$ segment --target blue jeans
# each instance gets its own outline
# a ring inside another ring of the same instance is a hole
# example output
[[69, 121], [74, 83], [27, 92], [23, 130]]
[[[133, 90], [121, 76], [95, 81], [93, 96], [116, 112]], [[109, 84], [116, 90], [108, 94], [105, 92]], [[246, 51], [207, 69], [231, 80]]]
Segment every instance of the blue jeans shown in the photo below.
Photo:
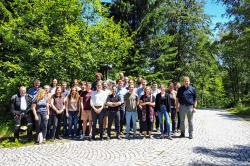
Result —
[[[171, 125], [170, 120], [169, 113], [168, 113], [165, 105], [163, 105], [162, 104], [161, 109], [162, 110], [158, 111], [158, 115], [160, 126], [160, 130], [163, 135], [164, 133], [168, 135], [170, 135], [171, 129]], [[164, 115], [166, 126], [167, 127], [163, 129], [163, 117]]]
[[[78, 112], [76, 111], [70, 111], [68, 112], [69, 116], [68, 119], [69, 117], [69, 134], [73, 135], [72, 136], [76, 135], [77, 130], [78, 118]], [[72, 130], [72, 126], [74, 125], [74, 130]]]
[[42, 132], [43, 138], [46, 138], [47, 130], [48, 119], [46, 118], [47, 114], [47, 111], [43, 111], [45, 112], [37, 112], [38, 120], [37, 119], [35, 123], [36, 127], [36, 141], [39, 133], [40, 132]]
[[126, 134], [128, 135], [130, 131], [130, 123], [132, 118], [133, 128], [133, 132], [135, 136], [136, 134], [136, 120], [137, 112], [132, 112], [126, 111]]

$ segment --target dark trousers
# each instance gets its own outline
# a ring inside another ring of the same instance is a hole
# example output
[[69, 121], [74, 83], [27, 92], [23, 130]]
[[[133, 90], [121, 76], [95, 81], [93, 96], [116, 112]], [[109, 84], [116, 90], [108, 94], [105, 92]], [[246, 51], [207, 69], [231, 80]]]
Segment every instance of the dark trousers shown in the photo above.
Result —
[[95, 138], [96, 133], [97, 129], [96, 128], [97, 121], [98, 119], [99, 129], [100, 136], [102, 139], [103, 135], [103, 119], [105, 115], [105, 114], [102, 110], [98, 115], [93, 109], [92, 112], [92, 118], [93, 122], [92, 129], [92, 138]]
[[142, 129], [142, 110], [139, 108], [137, 109], [138, 113], [139, 126], [139, 130], [141, 134], [143, 130]]
[[27, 135], [28, 139], [32, 139], [32, 122], [31, 113], [26, 113], [28, 114], [23, 114], [17, 115], [14, 117], [15, 121], [14, 137], [15, 138], [19, 139], [20, 125], [21, 127], [22, 122], [24, 122], [24, 120], [27, 124]]
[[48, 119], [46, 118], [47, 114], [47, 112], [37, 112], [38, 120], [37, 119], [35, 123], [36, 125], [36, 138], [38, 138], [38, 135], [41, 131], [44, 139], [45, 137], [46, 139], [47, 129]]
[[125, 123], [125, 107], [123, 104], [120, 108], [120, 132], [123, 132], [123, 127]]
[[111, 137], [111, 127], [114, 119], [115, 121], [115, 126], [116, 136], [119, 136], [120, 132], [120, 111], [109, 111], [108, 114], [108, 127], [107, 132], [109, 137]]
[[171, 108], [171, 114], [172, 128], [172, 132], [175, 132], [176, 128], [176, 109], [175, 108]]
[[61, 124], [63, 118], [63, 114], [58, 114], [50, 116], [49, 122], [50, 120], [49, 124], [52, 125], [51, 135], [50, 135], [53, 140], [55, 137], [59, 137], [60, 134]]
[[[76, 135], [77, 130], [78, 118], [78, 112], [76, 111], [70, 111], [68, 112], [69, 116], [68, 118], [69, 120], [69, 133], [72, 137]], [[72, 129], [72, 126], [74, 126], [74, 129]]]
[[181, 113], [177, 112], [177, 129], [180, 130], [180, 114]]
[[66, 110], [64, 110], [63, 115], [63, 135], [66, 136], [68, 135], [68, 125], [67, 121]]
[[159, 121], [158, 114], [155, 114], [155, 125], [156, 129], [159, 129]]

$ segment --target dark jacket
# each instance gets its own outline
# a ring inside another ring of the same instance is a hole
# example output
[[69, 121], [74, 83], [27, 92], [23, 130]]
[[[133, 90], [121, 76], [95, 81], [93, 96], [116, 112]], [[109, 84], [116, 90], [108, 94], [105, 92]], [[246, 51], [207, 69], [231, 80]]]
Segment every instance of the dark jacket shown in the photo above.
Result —
[[[21, 98], [20, 94], [15, 94], [17, 95], [13, 95], [11, 99], [11, 106], [10, 108], [12, 113], [16, 113], [20, 112], [21, 114], [21, 108], [20, 110], [21, 102]], [[31, 95], [27, 94], [26, 93], [25, 98], [27, 105], [27, 109], [22, 111], [22, 112], [27, 113], [29, 113], [31, 110], [32, 101], [33, 99]]]
[[[161, 93], [159, 93], [156, 95], [155, 104], [155, 111], [159, 112], [158, 111], [160, 110], [161, 106]], [[170, 112], [170, 98], [168, 93], [165, 93], [165, 97], [166, 99], [163, 104], [166, 106], [168, 112]]]

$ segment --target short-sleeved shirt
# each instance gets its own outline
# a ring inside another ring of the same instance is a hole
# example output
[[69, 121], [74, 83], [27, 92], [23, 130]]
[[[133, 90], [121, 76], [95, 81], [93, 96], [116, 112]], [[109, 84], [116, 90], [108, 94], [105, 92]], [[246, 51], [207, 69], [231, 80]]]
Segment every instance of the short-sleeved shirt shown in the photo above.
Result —
[[83, 100], [82, 103], [83, 101], [84, 110], [91, 110], [92, 108], [90, 104], [91, 94], [92, 96], [92, 90], [88, 92], [87, 91], [83, 91], [81, 94], [81, 96], [83, 99]]
[[184, 86], [183, 86], [179, 88], [177, 93], [177, 97], [179, 101], [180, 104], [183, 105], [194, 105], [194, 103], [196, 100], [196, 92], [195, 88], [191, 87], [193, 86], [188, 86], [187, 88]]
[[126, 111], [131, 112], [136, 112], [137, 110], [137, 104], [139, 100], [138, 96], [136, 95], [138, 94], [132, 93], [127, 93], [124, 97], [124, 102], [126, 107]]
[[[107, 102], [120, 102], [121, 100], [120, 96], [116, 95], [115, 96], [112, 94], [107, 97]], [[115, 111], [115, 112], [119, 110], [120, 106], [116, 106], [118, 107], [108, 107], [108, 110], [111, 111]]]
[[39, 112], [46, 112], [47, 110], [48, 99], [46, 98], [41, 99], [43, 100], [37, 101], [36, 97], [33, 101], [34, 104], [36, 104], [36, 111]]
[[118, 87], [116, 91], [116, 95], [120, 96], [122, 104], [123, 102], [124, 104], [124, 97], [127, 92], [127, 89], [122, 87], [120, 88]]

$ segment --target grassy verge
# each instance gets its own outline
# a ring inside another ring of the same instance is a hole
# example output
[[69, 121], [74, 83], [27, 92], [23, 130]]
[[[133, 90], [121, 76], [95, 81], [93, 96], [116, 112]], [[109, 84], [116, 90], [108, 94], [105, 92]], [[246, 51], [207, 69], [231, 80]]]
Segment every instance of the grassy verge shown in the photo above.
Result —
[[242, 107], [237, 107], [229, 109], [227, 111], [235, 115], [237, 115], [245, 119], [245, 120], [250, 121], [250, 107], [240, 106]]

